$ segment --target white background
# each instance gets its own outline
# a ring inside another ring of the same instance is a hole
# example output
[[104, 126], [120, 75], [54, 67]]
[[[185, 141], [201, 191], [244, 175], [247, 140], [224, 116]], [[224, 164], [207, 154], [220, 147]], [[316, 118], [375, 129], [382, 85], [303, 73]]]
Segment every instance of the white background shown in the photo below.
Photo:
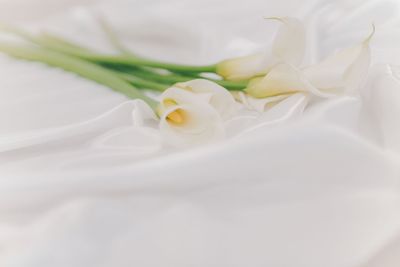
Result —
[[[297, 16], [305, 21], [310, 32], [308, 61], [313, 63], [336, 49], [357, 43], [369, 32], [371, 22], [376, 22], [377, 32], [372, 44], [374, 63], [368, 82], [358, 98], [345, 97], [324, 103], [306, 112], [304, 117], [262, 128], [243, 137], [205, 147], [176, 152], [166, 156], [163, 151], [154, 154], [154, 141], [142, 142], [139, 153], [133, 138], [119, 137], [118, 144], [111, 142], [112, 147], [97, 147], [96, 140], [131, 123], [132, 106], [110, 114], [106, 113], [127, 100], [123, 97], [102, 87], [69, 74], [37, 64], [21, 62], [2, 56], [0, 64], [0, 138], [2, 146], [12, 148], [0, 154], [0, 265], [7, 267], [28, 267], [200, 266], [368, 267], [392, 267], [400, 265], [399, 243], [396, 238], [400, 234], [399, 161], [400, 144], [399, 107], [400, 99], [399, 68], [395, 66], [400, 63], [400, 23], [399, 2], [393, 1], [254, 1], [241, 3], [221, 1], [107, 1], [92, 8], [107, 16], [132, 48], [146, 55], [171, 61], [205, 63], [249, 52], [269, 43], [276, 26], [262, 20], [263, 16]], [[85, 7], [96, 1], [46, 1], [0, 0], [0, 17], [4, 21], [23, 22], [30, 27], [44, 28], [59, 32], [77, 41], [105, 51], [110, 49], [94, 24], [88, 19]]]

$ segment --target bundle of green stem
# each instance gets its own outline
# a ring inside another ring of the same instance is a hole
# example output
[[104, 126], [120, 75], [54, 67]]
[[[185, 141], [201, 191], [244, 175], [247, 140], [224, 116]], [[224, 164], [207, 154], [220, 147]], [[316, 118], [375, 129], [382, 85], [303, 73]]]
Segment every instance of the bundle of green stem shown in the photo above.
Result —
[[[228, 81], [216, 75], [216, 65], [196, 66], [184, 65], [161, 62], [140, 57], [130, 52], [123, 48], [114, 34], [104, 23], [103, 28], [112, 44], [119, 50], [119, 54], [115, 55], [103, 54], [95, 52], [89, 49], [70, 42], [62, 38], [48, 34], [33, 35], [22, 30], [10, 27], [2, 27], [2, 30], [20, 37], [24, 39], [27, 44], [21, 45], [0, 42], [0, 51], [16, 58], [27, 60], [40, 62], [75, 73], [83, 77], [104, 85], [131, 98], [145, 100], [153, 109], [157, 106], [156, 102], [143, 94], [139, 89], [150, 89], [162, 92], [176, 83], [183, 82], [199, 78], [204, 78], [215, 82], [229, 90], [243, 90], [246, 86], [247, 82], [238, 82]], [[214, 74], [216, 78], [210, 78], [210, 73]]]

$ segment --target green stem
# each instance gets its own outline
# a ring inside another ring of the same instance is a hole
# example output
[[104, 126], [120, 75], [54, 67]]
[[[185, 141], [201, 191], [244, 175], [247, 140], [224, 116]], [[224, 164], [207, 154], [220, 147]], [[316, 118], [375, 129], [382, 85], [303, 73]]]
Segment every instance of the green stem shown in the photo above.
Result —
[[115, 72], [118, 76], [134, 85], [135, 86], [142, 89], [150, 89], [162, 92], [166, 90], [169, 86], [169, 85], [159, 83], [152, 81], [147, 80], [131, 75], [127, 73], [123, 73]]
[[[95, 53], [86, 48], [79, 46], [59, 37], [46, 33], [36, 36], [17, 28], [7, 27], [3, 27], [3, 30], [16, 34], [23, 38], [40, 46], [61, 53], [101, 63], [112, 69], [127, 69], [123, 72], [131, 73], [129, 70], [135, 69], [134, 75], [143, 79], [141, 81], [135, 80], [132, 84], [136, 84], [140, 87], [151, 85], [153, 89], [161, 91], [160, 85], [152, 84], [144, 80], [153, 80], [160, 83], [171, 85], [178, 82], [183, 82], [198, 78], [205, 78], [198, 74], [204, 72], [215, 72], [215, 65], [205, 66], [188, 66], [176, 64], [163, 63], [140, 58], [134, 55], [127, 54], [118, 56], [107, 56]], [[246, 86], [248, 82], [234, 82], [230, 81], [206, 78], [207, 79], [217, 83], [229, 90], [243, 90]], [[146, 69], [146, 66], [151, 67], [168, 69], [174, 73], [165, 75]]]
[[219, 80], [215, 79], [205, 78], [212, 81], [224, 87], [229, 90], [234, 91], [239, 91], [243, 90], [247, 87], [248, 81], [242, 81], [238, 82], [223, 80]]
[[147, 80], [153, 80], [162, 83], [171, 85], [178, 82], [184, 82], [190, 80], [191, 80], [191, 78], [182, 76], [178, 76], [173, 74], [160, 74], [150, 70], [141, 68], [135, 68], [137, 69], [126, 70], [123, 72], [129, 73]]
[[88, 49], [73, 44], [60, 37], [58, 37], [48, 34], [43, 34], [39, 36], [34, 36], [22, 30], [9, 27], [10, 28], [4, 28], [8, 31], [18, 35], [21, 37], [38, 45], [55, 51], [96, 62], [112, 64], [119, 64], [131, 66], [145, 66], [183, 72], [216, 72], [216, 65], [195, 66], [167, 63], [141, 58], [131, 55], [123, 54], [125, 55], [103, 55], [98, 53], [92, 52]]
[[129, 54], [119, 55], [105, 55], [97, 53], [92, 52], [85, 49], [75, 49], [77, 47], [65, 46], [61, 43], [57, 43], [55, 39], [51, 40], [42, 38], [36, 39], [36, 43], [44, 47], [60, 52], [92, 61], [102, 63], [114, 64], [118, 64], [132, 66], [144, 66], [156, 68], [160, 68], [169, 70], [173, 71], [190, 72], [216, 72], [216, 65], [196, 66], [185, 65], [161, 62], [153, 60], [145, 59], [133, 56]]
[[144, 59], [125, 55], [121, 56], [106, 55], [91, 53], [93, 54], [82, 54], [78, 56], [80, 57], [95, 62], [112, 64], [134, 66], [144, 66], [148, 67], [164, 69], [172, 71], [191, 72], [201, 73], [204, 72], [209, 72], [214, 73], [216, 70], [216, 65], [195, 66], [170, 63], [166, 63], [152, 60]]
[[0, 51], [5, 53], [13, 57], [26, 60], [40, 62], [69, 71], [108, 87], [127, 96], [127, 97], [135, 99], [141, 99], [148, 103], [155, 110], [157, 106], [157, 102], [143, 94], [136, 88], [123, 79], [117, 76], [112, 72], [102, 67], [92, 63], [73, 57], [52, 51], [48, 51], [38, 48], [20, 47], [10, 44], [0, 43]]
[[206, 78], [200, 76], [196, 77], [191, 77], [175, 74], [159, 74], [149, 70], [136, 68], [137, 69], [123, 70], [123, 71], [144, 79], [156, 81], [162, 83], [171, 85], [175, 83], [189, 81], [194, 79], [199, 78], [207, 79], [216, 83], [224, 87], [229, 90], [242, 90], [247, 87], [247, 82], [235, 82], [231, 81], [221, 80]]

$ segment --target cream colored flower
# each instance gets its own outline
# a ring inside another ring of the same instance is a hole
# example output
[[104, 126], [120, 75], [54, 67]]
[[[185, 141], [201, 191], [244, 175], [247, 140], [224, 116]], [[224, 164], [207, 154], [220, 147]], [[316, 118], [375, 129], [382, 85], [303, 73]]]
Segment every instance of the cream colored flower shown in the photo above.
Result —
[[200, 79], [182, 83], [180, 83], [166, 90], [160, 97], [160, 104], [157, 112], [160, 118], [160, 129], [167, 143], [177, 146], [189, 145], [214, 141], [224, 137], [224, 133], [223, 120], [229, 117], [233, 109], [235, 102], [232, 96], [222, 87], [210, 81]]
[[258, 77], [251, 80], [245, 90], [245, 92], [254, 97], [259, 98], [263, 98], [276, 96], [283, 95], [288, 95], [297, 92], [310, 92], [316, 95], [323, 97], [329, 96], [330, 95], [320, 91], [311, 84], [307, 79], [300, 69], [288, 64], [282, 63], [273, 68], [266, 76], [262, 77]]
[[299, 68], [293, 65], [286, 63], [279, 64], [270, 70], [266, 76], [254, 78], [250, 81], [245, 91], [253, 97], [260, 98], [289, 94], [297, 92], [307, 92], [320, 97], [328, 97], [340, 94], [351, 94], [355, 93], [362, 83], [367, 74], [370, 63], [370, 50], [369, 43], [374, 31], [359, 45], [342, 50], [335, 54], [328, 57], [320, 63], [309, 67]]
[[358, 90], [367, 74], [370, 66], [371, 54], [369, 43], [375, 32], [375, 27], [374, 25], [372, 31], [370, 34], [363, 42], [358, 45], [340, 51], [328, 57], [320, 63], [310, 67], [304, 68], [303, 72], [305, 76], [314, 86], [323, 91], [335, 93], [340, 93], [340, 92], [352, 94]]
[[203, 99], [216, 109], [222, 118], [226, 119], [232, 116], [235, 111], [236, 103], [235, 105], [235, 100], [228, 90], [221, 86], [209, 80], [203, 79], [197, 79], [181, 83], [178, 83], [174, 86], [196, 93], [199, 97], [203, 97]]
[[284, 62], [295, 65], [301, 64], [305, 53], [305, 29], [302, 23], [298, 19], [286, 17], [287, 18], [267, 18], [270, 19], [277, 20], [282, 23], [274, 39], [271, 50], [250, 55], [226, 60], [217, 65], [217, 73], [228, 80], [245, 80], [254, 77], [254, 76], [266, 74], [274, 65]]

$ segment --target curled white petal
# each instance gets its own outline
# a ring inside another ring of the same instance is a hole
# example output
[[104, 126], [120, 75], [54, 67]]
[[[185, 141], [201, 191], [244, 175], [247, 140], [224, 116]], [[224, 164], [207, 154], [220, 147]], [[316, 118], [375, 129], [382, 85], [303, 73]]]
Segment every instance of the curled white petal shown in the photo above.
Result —
[[305, 28], [301, 21], [294, 18], [285, 17], [283, 18], [268, 18], [278, 20], [282, 23], [274, 39], [271, 50], [266, 52], [257, 53], [247, 56], [230, 59], [223, 61], [217, 65], [217, 73], [226, 79], [231, 80], [244, 80], [259, 75], [265, 74], [275, 65], [284, 62], [298, 66], [301, 64], [305, 53], [305, 45], [306, 41], [305, 32]]
[[331, 96], [331, 94], [321, 91], [308, 81], [301, 71], [292, 65], [288, 64], [279, 64], [270, 71], [266, 76], [258, 78], [252, 79], [245, 90], [245, 91], [252, 96], [258, 98], [262, 98], [295, 93], [298, 92], [308, 92], [315, 95], [322, 97], [327, 97]]
[[305, 68], [303, 71], [308, 80], [316, 87], [322, 90], [338, 93], [344, 93], [351, 94], [357, 91], [366, 77], [369, 69], [371, 56], [369, 42], [374, 32], [374, 28], [372, 32], [368, 37], [368, 38], [359, 45], [342, 50], [327, 58], [320, 63], [310, 67]]
[[[205, 104], [193, 105], [179, 105], [165, 111], [164, 115], [160, 119], [160, 128], [165, 142], [177, 146], [181, 146], [198, 144], [211, 142], [224, 138], [224, 131], [222, 121], [213, 108]], [[171, 123], [168, 118], [168, 115], [177, 110], [180, 110], [184, 112], [186, 117], [184, 123], [178, 124]]]
[[282, 22], [278, 31], [275, 37], [272, 47], [272, 54], [278, 62], [285, 62], [293, 65], [298, 66], [302, 63], [304, 57], [306, 44], [306, 34], [305, 28], [301, 21], [295, 18], [288, 17], [279, 18], [267, 18], [272, 19]]
[[199, 102], [200, 98], [196, 96], [196, 94], [188, 90], [187, 90], [174, 86], [169, 88], [162, 93], [159, 98], [160, 100], [160, 106], [162, 107], [166, 106], [164, 102], [168, 100], [172, 100], [178, 103], [194, 103]]
[[208, 103], [216, 109], [223, 119], [227, 119], [227, 118], [231, 117], [235, 110], [236, 105], [235, 100], [228, 90], [214, 82], [204, 79], [196, 79], [186, 82], [177, 84], [178, 87], [186, 89], [198, 94], [204, 94], [208, 95]]
[[252, 77], [260, 73], [263, 69], [263, 65], [265, 64], [266, 58], [269, 58], [269, 54], [260, 52], [261, 53], [257, 53], [245, 56], [225, 60], [221, 62], [217, 65], [217, 73], [221, 76], [228, 80], [244, 80]]
[[161, 96], [160, 106], [158, 111], [160, 118], [160, 128], [164, 141], [169, 144], [176, 146], [184, 146], [212, 142], [220, 139], [224, 137], [223, 121], [219, 113], [211, 104], [207, 102], [197, 94], [191, 91], [177, 87], [173, 87], [166, 90]]

